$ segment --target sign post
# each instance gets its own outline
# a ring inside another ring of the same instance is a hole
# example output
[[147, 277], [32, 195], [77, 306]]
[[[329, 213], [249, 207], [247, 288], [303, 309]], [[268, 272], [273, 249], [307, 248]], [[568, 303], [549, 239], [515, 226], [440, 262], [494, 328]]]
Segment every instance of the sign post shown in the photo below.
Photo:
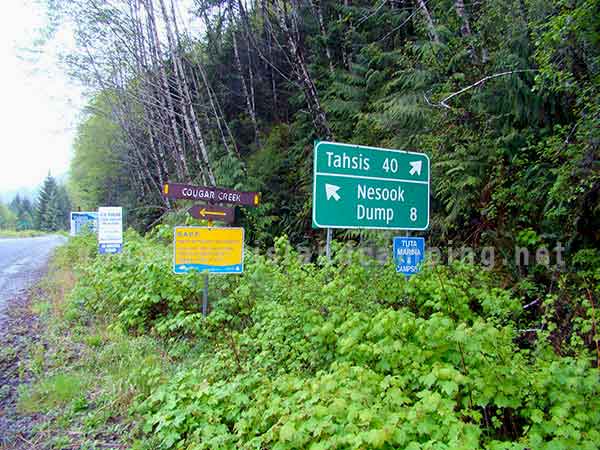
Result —
[[332, 228], [327, 228], [326, 243], [326, 256], [329, 261], [331, 261], [331, 243], [333, 231]]
[[203, 296], [202, 311], [203, 317], [206, 317], [208, 313], [208, 301], [209, 279], [209, 274], [207, 270], [204, 274], [204, 285]]
[[100, 207], [98, 210], [98, 234], [99, 254], [110, 254], [121, 253], [123, 244], [123, 212], [122, 207]]
[[427, 154], [322, 141], [315, 144], [314, 152], [313, 215], [313, 226], [317, 228], [344, 228], [426, 230], [429, 224], [430, 162]]

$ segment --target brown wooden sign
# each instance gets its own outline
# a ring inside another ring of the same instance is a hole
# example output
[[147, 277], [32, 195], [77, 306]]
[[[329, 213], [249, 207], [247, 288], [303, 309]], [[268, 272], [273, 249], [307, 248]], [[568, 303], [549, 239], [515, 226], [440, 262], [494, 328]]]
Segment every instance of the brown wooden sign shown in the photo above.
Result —
[[205, 220], [220, 221], [230, 224], [235, 221], [235, 208], [229, 208], [212, 205], [193, 205], [188, 211], [189, 214], [196, 218]]
[[200, 200], [209, 203], [223, 203], [248, 206], [257, 206], [260, 202], [260, 193], [256, 192], [242, 192], [224, 188], [214, 187], [205, 187], [179, 183], [166, 183], [163, 188], [163, 195], [168, 198], [175, 199]]

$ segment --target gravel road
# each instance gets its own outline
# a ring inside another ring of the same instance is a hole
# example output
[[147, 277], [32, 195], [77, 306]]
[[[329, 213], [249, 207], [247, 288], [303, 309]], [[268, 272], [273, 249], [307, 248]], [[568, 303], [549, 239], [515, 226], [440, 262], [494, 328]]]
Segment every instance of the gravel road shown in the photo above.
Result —
[[45, 236], [44, 237], [13, 239], [0, 239], [0, 450], [36, 450], [42, 448], [30, 441], [32, 429], [40, 418], [36, 415], [19, 414], [16, 407], [18, 399], [18, 386], [29, 381], [31, 375], [26, 369], [29, 356], [29, 346], [39, 338], [38, 320], [30, 310], [30, 290], [44, 273], [50, 256], [54, 248], [67, 240], [62, 236]]
[[8, 239], [0, 239], [0, 326], [6, 313], [6, 308], [10, 306], [11, 300], [21, 294], [35, 283], [42, 273], [54, 248], [67, 240], [61, 236], [43, 236], [43, 237]]

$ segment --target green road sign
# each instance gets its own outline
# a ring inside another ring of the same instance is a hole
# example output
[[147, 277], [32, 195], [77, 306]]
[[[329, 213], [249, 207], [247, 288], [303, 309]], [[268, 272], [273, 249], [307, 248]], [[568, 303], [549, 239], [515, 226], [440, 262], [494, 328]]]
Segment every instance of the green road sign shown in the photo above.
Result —
[[313, 225], [318, 228], [360, 228], [383, 229], [424, 230], [429, 226], [430, 164], [427, 154], [321, 141], [316, 144], [314, 150], [313, 215]]

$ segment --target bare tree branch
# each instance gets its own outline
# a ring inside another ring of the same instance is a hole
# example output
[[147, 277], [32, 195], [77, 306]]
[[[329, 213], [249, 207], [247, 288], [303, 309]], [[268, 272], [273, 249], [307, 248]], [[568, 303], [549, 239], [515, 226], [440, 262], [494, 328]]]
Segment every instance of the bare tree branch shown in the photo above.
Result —
[[467, 91], [481, 85], [486, 82], [492, 79], [517, 73], [528, 72], [536, 72], [538, 69], [519, 69], [515, 70], [507, 71], [487, 76], [470, 85], [455, 92], [447, 96], [442, 100], [438, 103], [431, 103], [425, 94], [424, 96], [425, 100], [428, 105], [435, 107], [442, 107], [448, 109], [452, 109], [452, 107], [447, 104], [448, 101], [457, 96], [462, 94]]

